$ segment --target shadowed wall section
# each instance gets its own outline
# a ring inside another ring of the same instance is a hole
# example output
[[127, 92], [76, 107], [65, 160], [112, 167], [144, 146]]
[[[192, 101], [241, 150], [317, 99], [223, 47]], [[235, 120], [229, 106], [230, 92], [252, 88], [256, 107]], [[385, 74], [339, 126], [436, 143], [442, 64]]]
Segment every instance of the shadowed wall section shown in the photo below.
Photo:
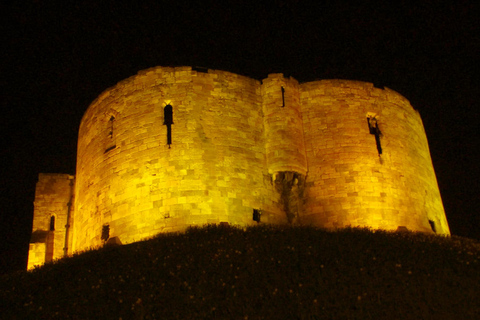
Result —
[[[426, 137], [420, 117], [405, 98], [392, 90], [375, 88], [371, 83], [341, 80], [324, 80], [300, 84], [293, 78], [284, 78], [282, 74], [272, 74], [262, 81], [219, 70], [196, 71], [190, 67], [156, 67], [138, 73], [102, 93], [89, 107], [82, 119], [79, 131], [74, 209], [71, 213], [69, 253], [102, 244], [102, 230], [109, 230], [108, 237], [116, 237], [122, 243], [130, 243], [162, 232], [181, 231], [189, 226], [210, 223], [229, 223], [243, 226], [258, 223], [305, 223], [330, 228], [351, 226], [366, 226], [375, 228], [396, 229], [401, 226], [412, 230], [450, 234], [431, 161]], [[34, 219], [34, 231], [48, 231], [48, 194], [42, 176], [38, 183]], [[366, 118], [378, 124], [378, 131], [370, 129]], [[69, 193], [55, 188], [60, 195]], [[46, 199], [40, 207], [37, 199]], [[55, 236], [54, 247], [58, 246]]]

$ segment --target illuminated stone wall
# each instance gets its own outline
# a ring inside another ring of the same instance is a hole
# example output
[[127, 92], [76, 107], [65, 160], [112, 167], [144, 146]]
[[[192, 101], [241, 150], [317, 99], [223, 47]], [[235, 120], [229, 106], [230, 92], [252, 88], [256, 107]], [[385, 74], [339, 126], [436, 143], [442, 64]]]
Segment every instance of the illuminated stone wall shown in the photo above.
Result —
[[[101, 227], [107, 223], [110, 228], [110, 236], [117, 236], [124, 244], [163, 232], [183, 230], [186, 226], [225, 222], [243, 225], [256, 223], [252, 220], [253, 209], [263, 209], [262, 222], [280, 222], [285, 220], [278, 203], [279, 199], [266, 167], [264, 125], [260, 82], [249, 78], [223, 71], [197, 72], [188, 67], [178, 68], [156, 68], [144, 71], [106, 91], [89, 107], [81, 122], [78, 145], [77, 180], [74, 227], [75, 236], [74, 248], [78, 249], [101, 244]], [[167, 146], [167, 128], [164, 124], [164, 108], [167, 104], [173, 106], [172, 144]]]
[[[78, 147], [74, 213], [72, 217], [73, 246], [68, 247], [76, 251], [103, 244], [102, 229], [108, 226], [110, 238], [117, 237], [123, 243], [130, 243], [162, 232], [181, 231], [191, 225], [226, 222], [243, 226], [256, 223], [252, 218], [254, 209], [262, 210], [261, 223], [311, 223], [323, 227], [367, 226], [394, 230], [401, 226], [417, 231], [432, 232], [432, 225], [438, 234], [450, 234], [431, 161], [426, 137], [420, 117], [407, 100], [392, 90], [375, 88], [369, 83], [341, 80], [325, 80], [300, 84], [293, 78], [284, 78], [282, 74], [272, 74], [261, 82], [250, 78], [219, 70], [193, 70], [189, 67], [157, 67], [142, 71], [102, 93], [89, 107], [80, 124]], [[164, 109], [168, 104], [173, 109], [172, 143], [168, 145]], [[372, 134], [367, 121], [367, 116], [378, 122], [379, 135]]]
[[[364, 226], [394, 230], [403, 225], [410, 230], [432, 232], [432, 222], [438, 234], [450, 234], [431, 160], [426, 136], [420, 116], [402, 96], [392, 90], [375, 88], [371, 83], [340, 80], [324, 80], [302, 84], [302, 100], [304, 128], [308, 163], [309, 167], [305, 200], [305, 209], [306, 215], [304, 221], [327, 227]], [[367, 117], [376, 117], [381, 132], [380, 139], [382, 154], [378, 151], [374, 135], [369, 132]]]
[[34, 206], [34, 210], [32, 235], [29, 247], [28, 269], [32, 269], [35, 266], [44, 264], [46, 262], [63, 257], [65, 252], [63, 248], [68, 247], [69, 240], [71, 243], [71, 233], [66, 243], [67, 218], [70, 212], [72, 214], [73, 207], [68, 205], [72, 203], [74, 188], [74, 177], [67, 174], [50, 174], [40, 173], [36, 187]]
[[271, 174], [284, 171], [292, 171], [300, 173], [304, 175], [308, 172], [305, 152], [304, 137], [302, 118], [302, 108], [300, 100], [300, 87], [297, 81], [291, 78], [289, 79], [284, 78], [282, 74], [271, 74], [268, 78], [263, 80], [261, 93], [263, 103], [265, 134], [265, 149], [267, 160], [268, 172]]

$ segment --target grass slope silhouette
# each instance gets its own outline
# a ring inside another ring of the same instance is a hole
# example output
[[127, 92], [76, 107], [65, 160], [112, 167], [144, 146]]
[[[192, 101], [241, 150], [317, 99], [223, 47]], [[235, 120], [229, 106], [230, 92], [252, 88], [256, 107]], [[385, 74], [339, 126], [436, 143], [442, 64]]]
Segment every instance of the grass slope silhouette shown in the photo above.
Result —
[[3, 319], [305, 319], [475, 319], [480, 313], [480, 243], [469, 239], [454, 237], [444, 237], [408, 232], [391, 232], [352, 228], [331, 231], [310, 227], [268, 226], [262, 225], [245, 228], [209, 225], [201, 228], [194, 227], [181, 234], [162, 234], [152, 239], [123, 246], [101, 248], [62, 259], [31, 271], [4, 275], [0, 280], [0, 310]]

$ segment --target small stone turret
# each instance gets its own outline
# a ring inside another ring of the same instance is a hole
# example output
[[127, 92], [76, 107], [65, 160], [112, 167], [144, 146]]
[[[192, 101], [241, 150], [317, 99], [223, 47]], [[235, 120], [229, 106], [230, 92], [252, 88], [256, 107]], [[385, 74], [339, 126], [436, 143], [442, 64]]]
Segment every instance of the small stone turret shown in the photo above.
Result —
[[303, 125], [300, 102], [300, 92], [298, 82], [293, 79], [285, 79], [282, 74], [271, 74], [268, 78], [263, 80], [262, 85], [264, 123], [265, 131], [265, 144], [267, 164], [269, 173], [274, 174], [281, 172], [295, 172], [304, 176], [307, 174], [307, 164], [305, 151]]
[[265, 146], [268, 171], [272, 176], [275, 184], [275, 188], [280, 195], [280, 201], [289, 223], [299, 222], [302, 210], [303, 195], [305, 179], [307, 172], [307, 165], [304, 141], [303, 125], [300, 101], [300, 90], [298, 82], [292, 78], [288, 79], [284, 78], [282, 74], [271, 74], [268, 78], [263, 80], [262, 84], [263, 106], [265, 134]]

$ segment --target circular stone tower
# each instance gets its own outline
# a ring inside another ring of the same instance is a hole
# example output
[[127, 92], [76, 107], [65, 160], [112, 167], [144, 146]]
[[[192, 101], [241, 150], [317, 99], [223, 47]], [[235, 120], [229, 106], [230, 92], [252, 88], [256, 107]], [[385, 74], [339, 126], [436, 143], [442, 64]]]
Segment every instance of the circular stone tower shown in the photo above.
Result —
[[259, 81], [227, 72], [214, 70], [196, 71], [189, 67], [157, 67], [140, 72], [102, 93], [89, 107], [82, 119], [79, 131], [74, 219], [73, 224], [73, 251], [100, 244], [109, 237], [117, 237], [124, 244], [163, 232], [184, 230], [187, 226], [226, 222], [233, 224], [245, 225], [257, 223], [252, 219], [254, 210], [263, 210], [262, 222], [276, 223], [287, 221], [279, 206], [279, 196], [270, 180], [266, 166], [261, 88]]
[[342, 80], [323, 80], [303, 84], [301, 97], [307, 159], [309, 169], [306, 189], [304, 222], [329, 227], [361, 226], [394, 230], [400, 227], [405, 227], [409, 230], [450, 234], [431, 159], [426, 136], [419, 113], [413, 109], [408, 100], [392, 90], [376, 88], [370, 83]]
[[420, 116], [401, 95], [391, 90], [375, 88], [369, 83], [339, 80], [327, 80], [300, 84], [294, 79], [272, 74], [262, 82], [228, 72], [215, 70], [195, 70], [190, 67], [156, 67], [138, 73], [102, 93], [89, 107], [82, 119], [79, 131], [74, 208], [71, 221], [72, 251], [81, 250], [115, 237], [123, 243], [133, 242], [163, 232], [184, 230], [187, 226], [226, 222], [231, 224], [246, 225], [257, 223], [306, 223], [328, 228], [356, 226], [390, 229], [402, 227], [412, 230], [449, 234], [448, 228]]

